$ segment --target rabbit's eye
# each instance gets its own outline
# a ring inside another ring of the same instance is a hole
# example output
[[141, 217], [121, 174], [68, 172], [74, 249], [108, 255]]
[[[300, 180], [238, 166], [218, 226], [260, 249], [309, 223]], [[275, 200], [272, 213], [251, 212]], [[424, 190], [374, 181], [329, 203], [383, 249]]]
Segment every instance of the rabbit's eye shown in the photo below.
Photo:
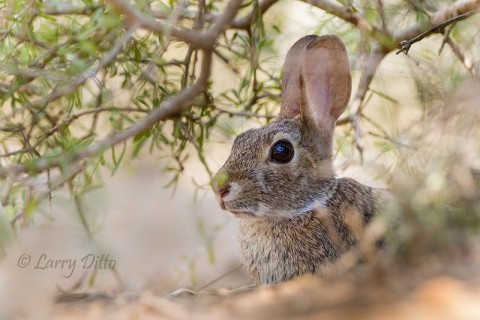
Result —
[[294, 149], [292, 145], [289, 141], [285, 140], [280, 140], [273, 145], [271, 153], [271, 158], [274, 162], [281, 163], [287, 163], [291, 161], [294, 155]]

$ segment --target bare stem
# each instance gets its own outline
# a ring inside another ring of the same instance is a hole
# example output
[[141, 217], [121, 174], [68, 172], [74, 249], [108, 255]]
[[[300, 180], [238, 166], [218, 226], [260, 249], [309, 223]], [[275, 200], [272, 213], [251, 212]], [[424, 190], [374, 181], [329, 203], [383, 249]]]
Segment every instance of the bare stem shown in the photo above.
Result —
[[442, 23], [438, 24], [422, 33], [415, 37], [409, 40], [404, 40], [400, 42], [401, 49], [395, 53], [398, 54], [404, 51], [407, 55], [411, 46], [415, 43], [420, 41], [426, 37], [434, 33], [443, 33], [444, 29], [448, 26], [454, 23], [468, 18], [480, 12], [480, 9], [475, 9], [454, 17]]

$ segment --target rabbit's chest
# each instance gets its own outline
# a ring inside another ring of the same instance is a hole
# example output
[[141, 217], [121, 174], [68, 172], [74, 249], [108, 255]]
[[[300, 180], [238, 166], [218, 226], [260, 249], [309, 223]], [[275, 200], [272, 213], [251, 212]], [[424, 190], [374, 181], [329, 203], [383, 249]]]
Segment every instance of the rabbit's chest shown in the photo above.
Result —
[[248, 271], [258, 284], [272, 284], [288, 280], [301, 274], [318, 272], [321, 267], [327, 263], [336, 261], [342, 253], [330, 237], [328, 229], [322, 221], [309, 214], [304, 216], [283, 221], [271, 222], [260, 222], [242, 221], [239, 226], [239, 239], [240, 249], [243, 261]]

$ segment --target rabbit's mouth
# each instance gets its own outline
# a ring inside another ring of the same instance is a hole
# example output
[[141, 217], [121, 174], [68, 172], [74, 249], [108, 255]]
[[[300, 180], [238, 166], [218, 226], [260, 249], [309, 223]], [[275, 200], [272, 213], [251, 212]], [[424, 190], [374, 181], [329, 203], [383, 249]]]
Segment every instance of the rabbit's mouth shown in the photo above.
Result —
[[225, 205], [224, 200], [223, 198], [219, 198], [220, 208], [221, 206], [222, 210], [227, 210]]
[[256, 217], [254, 213], [243, 211], [228, 211], [236, 218], [249, 218]]
[[230, 207], [228, 202], [221, 201], [220, 207], [221, 205], [222, 209], [227, 211], [231, 213], [234, 217], [238, 218], [245, 217], [254, 217], [256, 216], [255, 211], [250, 209], [241, 207], [242, 208], [236, 208], [231, 206]]
[[225, 201], [224, 199], [220, 199], [220, 205], [223, 210], [227, 211], [232, 214], [235, 218], [242, 218], [246, 217], [250, 218], [253, 217], [257, 217], [257, 209], [246, 206], [238, 205], [234, 205], [236, 204], [235, 200], [233, 203], [228, 201], [229, 200]]
[[231, 201], [227, 200], [222, 197], [218, 197], [218, 199], [221, 209], [227, 211], [231, 213], [236, 217], [245, 216], [255, 216], [255, 215], [252, 211], [247, 208], [241, 207], [236, 207]]

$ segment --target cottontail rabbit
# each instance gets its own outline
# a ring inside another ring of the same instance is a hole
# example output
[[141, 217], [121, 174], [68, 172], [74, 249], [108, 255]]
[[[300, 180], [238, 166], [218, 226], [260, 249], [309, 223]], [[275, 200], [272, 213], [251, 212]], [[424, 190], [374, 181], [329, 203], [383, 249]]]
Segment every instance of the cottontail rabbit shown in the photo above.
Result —
[[213, 180], [212, 186], [218, 197], [222, 208], [239, 218], [238, 235], [243, 262], [254, 280], [260, 284], [272, 284], [287, 280], [301, 274], [321, 272], [322, 267], [337, 262], [345, 251], [355, 249], [363, 230], [378, 209], [381, 191], [363, 185], [349, 178], [336, 179], [332, 163], [333, 134], [336, 122], [347, 106], [351, 91], [351, 78], [346, 50], [340, 39], [331, 35], [321, 36], [309, 35], [297, 41], [289, 51], [284, 64], [282, 86], [283, 90], [281, 112], [275, 121], [261, 128], [249, 130], [236, 137], [229, 158]]

